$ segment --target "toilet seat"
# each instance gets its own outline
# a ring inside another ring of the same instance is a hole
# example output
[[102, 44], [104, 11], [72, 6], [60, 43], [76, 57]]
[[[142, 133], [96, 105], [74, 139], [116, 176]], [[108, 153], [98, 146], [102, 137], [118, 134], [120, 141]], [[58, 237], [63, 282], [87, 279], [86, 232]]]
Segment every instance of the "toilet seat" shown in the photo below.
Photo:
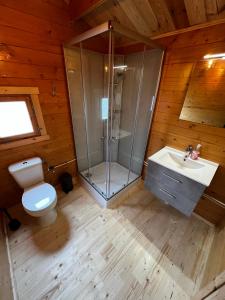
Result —
[[27, 212], [29, 214], [36, 217], [44, 215], [49, 210], [50, 210], [55, 207], [57, 200], [56, 192], [54, 187], [47, 183], [43, 183], [36, 185], [26, 190], [23, 194], [22, 199], [22, 203], [24, 208]]

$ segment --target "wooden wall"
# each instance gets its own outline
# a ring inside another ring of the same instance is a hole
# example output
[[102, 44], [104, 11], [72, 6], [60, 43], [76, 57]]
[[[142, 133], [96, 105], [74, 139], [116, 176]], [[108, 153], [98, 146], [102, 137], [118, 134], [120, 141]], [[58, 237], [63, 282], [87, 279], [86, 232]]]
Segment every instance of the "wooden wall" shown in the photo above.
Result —
[[[207, 193], [225, 203], [225, 129], [212, 127], [178, 119], [184, 101], [190, 74], [193, 64], [197, 61], [202, 58], [204, 54], [225, 52], [225, 24], [210, 27], [157, 40], [162, 44], [168, 47], [166, 54], [155, 113], [147, 151], [147, 157], [166, 145], [174, 147], [183, 150], [190, 144], [195, 145], [202, 144], [201, 157], [217, 162], [220, 166], [210, 186], [207, 190]], [[216, 223], [220, 221], [225, 215], [225, 210], [206, 199], [202, 199], [199, 203], [195, 211], [210, 221]]]
[[[10, 56], [8, 59], [0, 54], [0, 85], [21, 86], [35, 86], [39, 88], [40, 92], [40, 102], [48, 134], [51, 140], [0, 152], [0, 206], [9, 206], [20, 201], [21, 191], [9, 174], [7, 169], [8, 165], [23, 159], [35, 156], [39, 156], [47, 161], [51, 165], [59, 164], [65, 161], [73, 159], [75, 155], [72, 136], [67, 87], [62, 48], [62, 42], [70, 38], [76, 34], [78, 29], [75, 30], [71, 28], [66, 5], [63, 0], [38, 0], [28, 1], [24, 0], [20, 1], [12, 0], [6, 1], [0, 0], [0, 49], [7, 49]], [[52, 183], [56, 183], [58, 174], [66, 170], [66, 169], [74, 175], [76, 174], [76, 164], [72, 164], [67, 168], [61, 168], [54, 174], [50, 174], [46, 171], [46, 180]], [[56, 96], [52, 95], [52, 88], [55, 88]]]

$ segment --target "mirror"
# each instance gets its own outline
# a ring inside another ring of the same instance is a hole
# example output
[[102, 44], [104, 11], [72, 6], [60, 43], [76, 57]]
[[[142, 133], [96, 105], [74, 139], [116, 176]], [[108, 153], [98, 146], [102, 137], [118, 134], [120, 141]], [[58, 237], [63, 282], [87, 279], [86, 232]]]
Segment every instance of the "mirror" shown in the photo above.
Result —
[[[203, 124], [207, 124], [212, 126], [225, 128], [225, 61], [225, 57], [217, 58], [207, 59], [197, 62], [194, 66], [190, 77], [188, 89], [186, 95], [179, 119], [190, 121]], [[210, 56], [208, 54], [205, 58]], [[215, 55], [211, 55], [214, 57]]]

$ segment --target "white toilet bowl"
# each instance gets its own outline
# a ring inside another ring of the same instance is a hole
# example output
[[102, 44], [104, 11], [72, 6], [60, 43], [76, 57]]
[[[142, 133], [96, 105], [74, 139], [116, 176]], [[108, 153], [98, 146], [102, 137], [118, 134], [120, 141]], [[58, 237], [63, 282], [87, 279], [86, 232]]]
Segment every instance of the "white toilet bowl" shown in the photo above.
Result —
[[22, 198], [22, 204], [26, 212], [30, 215], [39, 219], [39, 223], [44, 226], [51, 224], [55, 221], [57, 216], [57, 212], [55, 207], [57, 202], [57, 196], [55, 188], [49, 184], [44, 182], [44, 177], [42, 165], [42, 161], [39, 157], [35, 157], [30, 159], [13, 164], [8, 167], [9, 171], [19, 185], [24, 191]]
[[46, 226], [52, 224], [56, 220], [57, 216], [57, 212], [55, 207], [57, 203], [57, 197], [56, 192], [54, 187], [47, 183], [42, 182], [44, 183], [41, 183], [26, 189], [25, 190], [22, 197], [22, 204], [24, 208], [25, 211], [30, 215], [34, 217], [38, 217], [41, 225]]

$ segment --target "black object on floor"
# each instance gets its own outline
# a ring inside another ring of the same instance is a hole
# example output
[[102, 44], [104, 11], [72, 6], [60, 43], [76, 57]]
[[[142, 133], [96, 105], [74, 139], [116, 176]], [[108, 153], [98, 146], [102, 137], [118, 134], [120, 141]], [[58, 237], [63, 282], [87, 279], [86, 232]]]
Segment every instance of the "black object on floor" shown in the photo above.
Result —
[[18, 229], [21, 225], [20, 221], [16, 219], [13, 219], [5, 208], [0, 208], [0, 212], [1, 211], [8, 217], [9, 221], [8, 225], [10, 229], [10, 230], [14, 231]]
[[68, 193], [73, 190], [72, 176], [68, 173], [66, 172], [62, 174], [59, 178], [60, 183], [63, 191], [66, 193]]

